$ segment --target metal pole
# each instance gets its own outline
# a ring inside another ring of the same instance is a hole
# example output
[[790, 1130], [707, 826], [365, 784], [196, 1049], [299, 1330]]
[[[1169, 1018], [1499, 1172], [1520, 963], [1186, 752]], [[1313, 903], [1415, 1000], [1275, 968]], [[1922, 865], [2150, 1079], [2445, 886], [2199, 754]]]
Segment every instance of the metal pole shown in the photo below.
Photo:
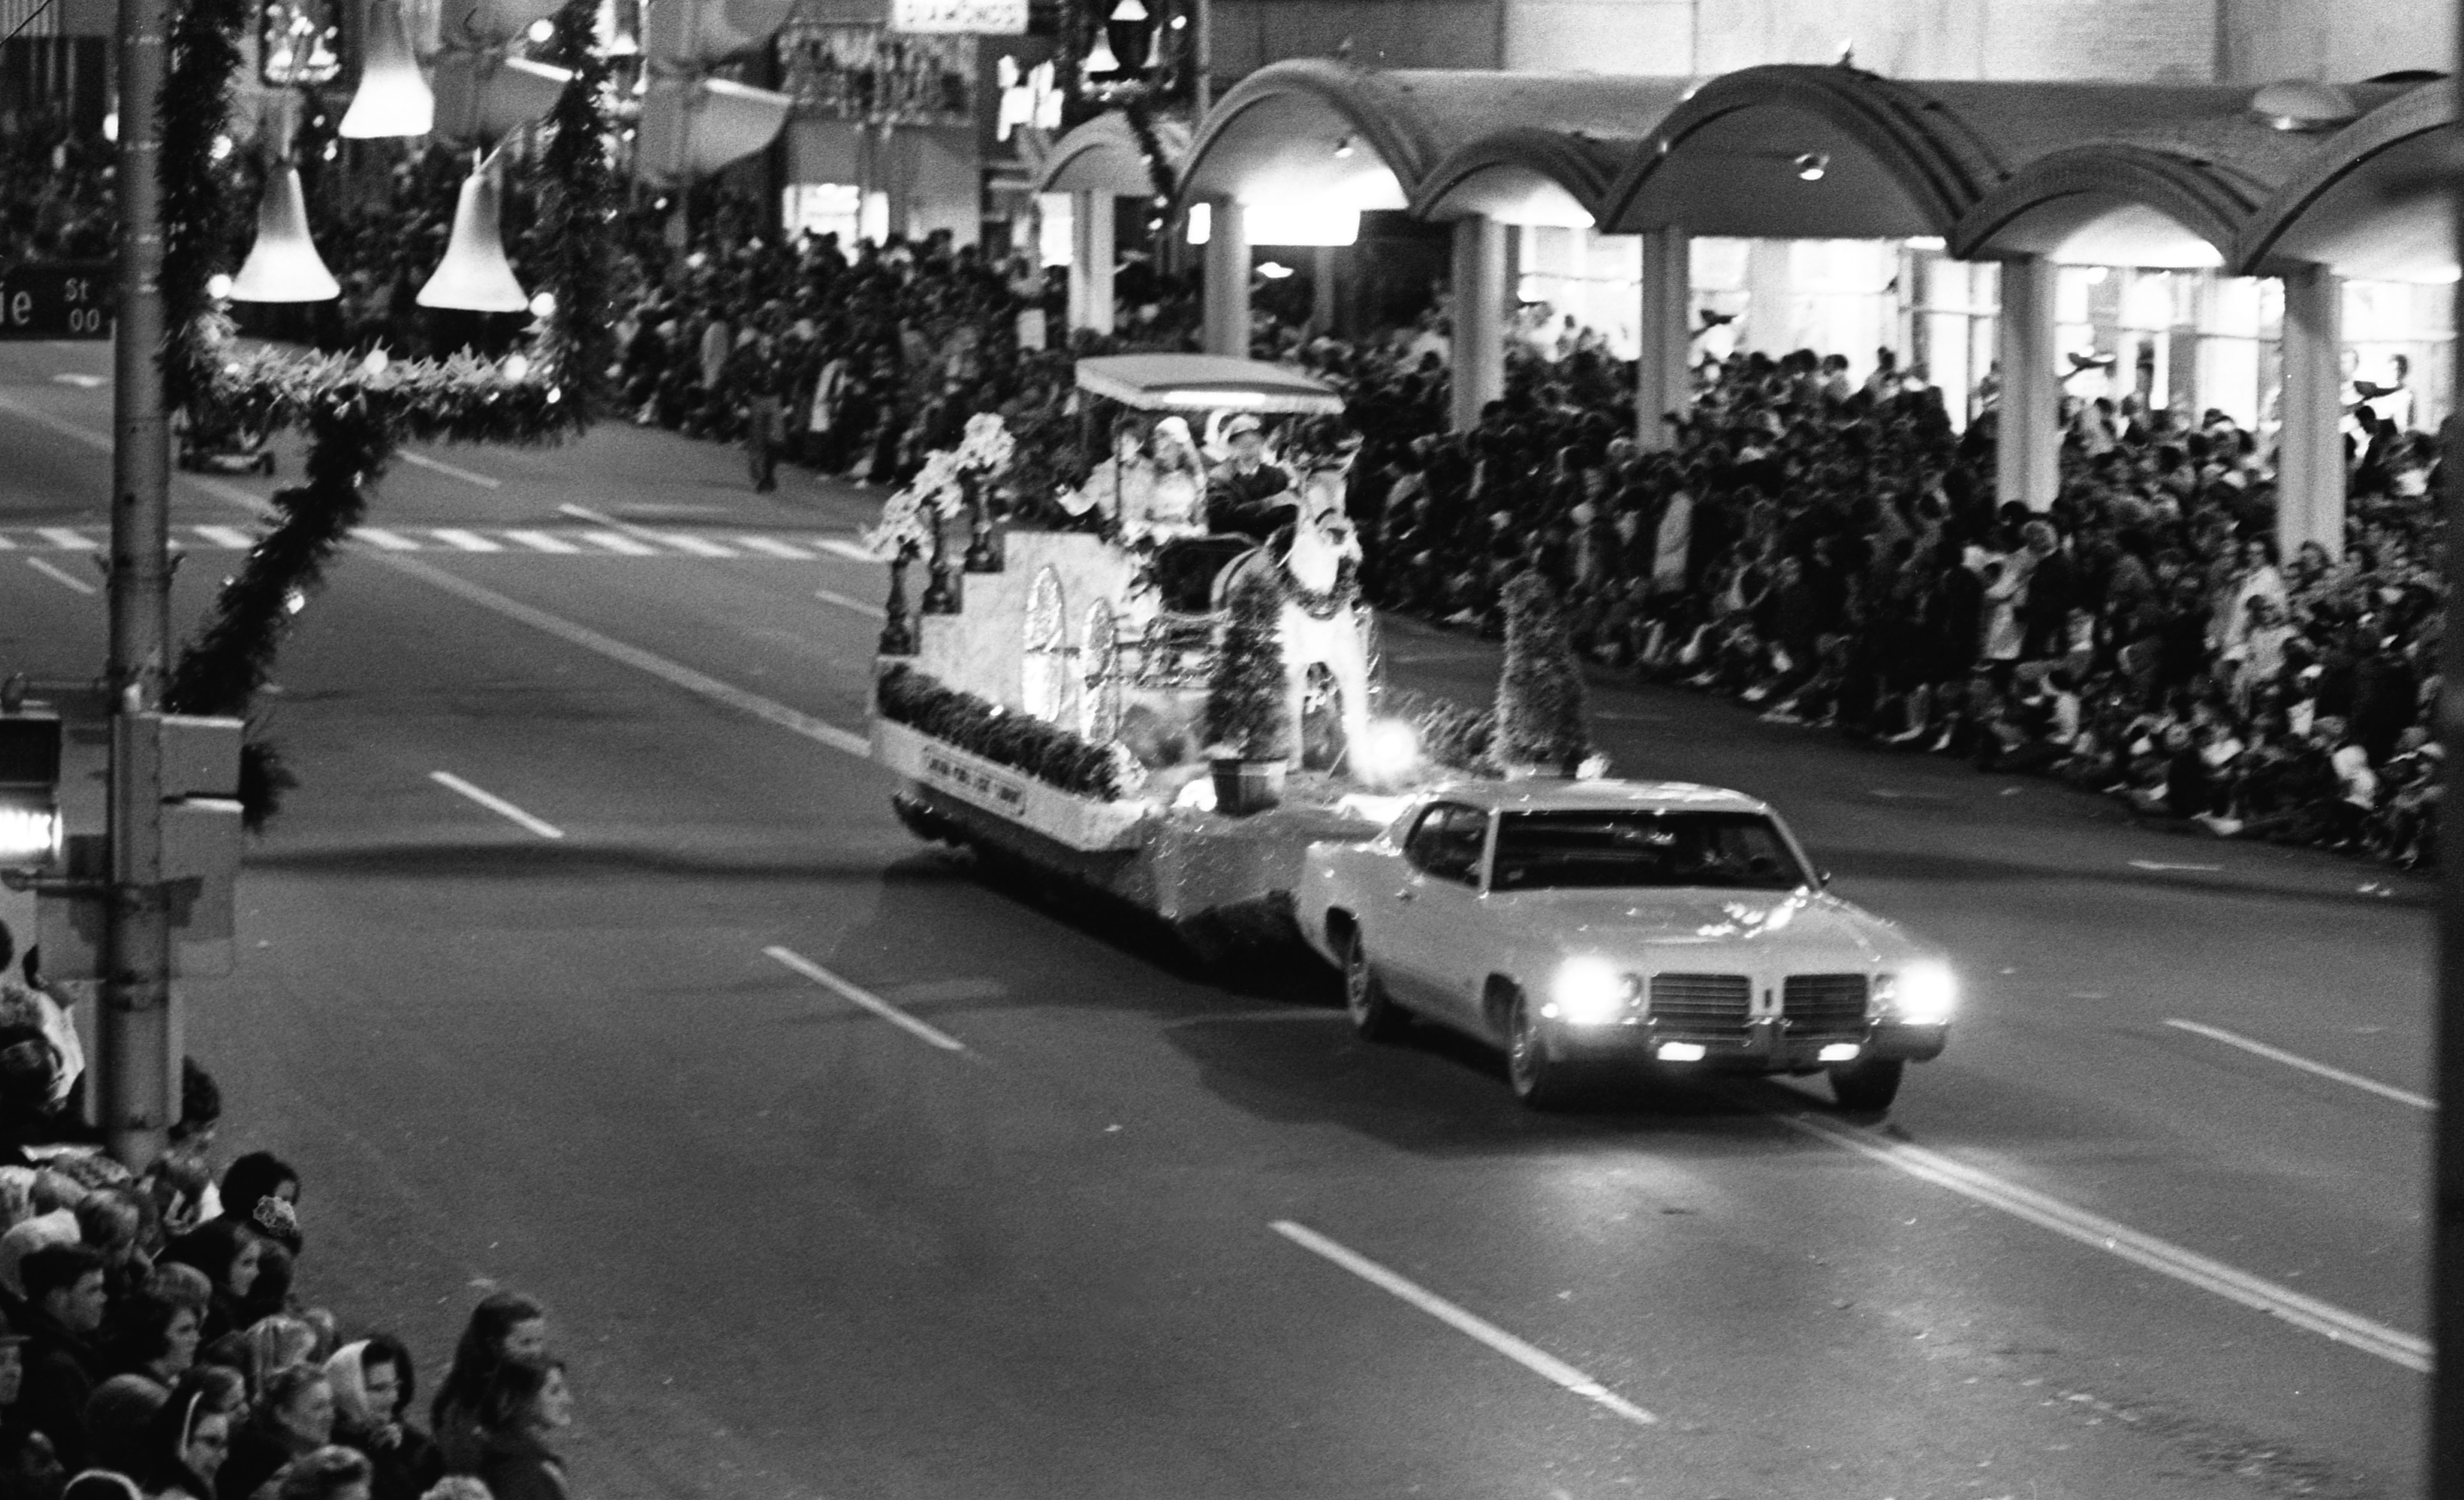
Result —
[[1196, 72], [1194, 99], [1196, 120], [1199, 126], [1202, 125], [1212, 102], [1213, 31], [1211, 0], [1196, 0], [1197, 33], [1195, 53]]
[[163, 245], [157, 170], [166, 17], [165, 0], [119, 0], [120, 116], [116, 181], [120, 212], [107, 679], [117, 696], [109, 816], [112, 892], [106, 905], [104, 969], [99, 1005], [100, 1118], [110, 1151], [134, 1170], [151, 1161], [164, 1149], [172, 1095], [170, 932], [162, 895], [161, 768], [156, 737], [143, 717], [160, 710], [169, 645], [167, 518], [168, 454], [161, 354], [165, 320], [160, 282]]
[[[2434, 1357], [2429, 1416], [2430, 1500], [2464, 1500], [2464, 850], [2441, 851], [2440, 955], [2435, 1030], [2437, 1094], [2433, 1177], [2431, 1331]], [[2451, 372], [2450, 413], [2443, 425], [2445, 558], [2450, 615], [2464, 599], [2464, 418], [2456, 414], [2464, 382]], [[2452, 751], [2464, 744], [2464, 634], [2451, 618], [2442, 642], [2443, 685], [2437, 707], [2438, 739]], [[2464, 196], [2458, 196], [2451, 253], [2464, 253]], [[2458, 27], [2456, 80], [2447, 86], [2464, 88], [2464, 27]], [[2464, 3], [2457, 4], [2458, 20], [2464, 22]], [[2464, 132], [2464, 124], [2451, 124], [2450, 132]]]

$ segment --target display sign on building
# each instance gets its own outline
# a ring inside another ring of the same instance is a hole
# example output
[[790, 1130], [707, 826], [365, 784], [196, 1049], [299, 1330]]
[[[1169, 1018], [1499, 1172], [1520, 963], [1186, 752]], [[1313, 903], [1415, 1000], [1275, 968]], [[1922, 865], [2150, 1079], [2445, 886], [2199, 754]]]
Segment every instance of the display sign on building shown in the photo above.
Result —
[[891, 0], [890, 26], [893, 32], [915, 33], [1023, 34], [1028, 30], [1029, 0]]
[[279, 87], [319, 85], [332, 82], [341, 73], [339, 7], [331, 0], [266, 0], [260, 11], [259, 44], [260, 79], [265, 84]]
[[778, 42], [785, 91], [797, 100], [799, 114], [873, 124], [967, 126], [976, 123], [978, 55], [976, 37], [968, 34], [906, 34], [875, 27], [797, 19], [781, 30]]

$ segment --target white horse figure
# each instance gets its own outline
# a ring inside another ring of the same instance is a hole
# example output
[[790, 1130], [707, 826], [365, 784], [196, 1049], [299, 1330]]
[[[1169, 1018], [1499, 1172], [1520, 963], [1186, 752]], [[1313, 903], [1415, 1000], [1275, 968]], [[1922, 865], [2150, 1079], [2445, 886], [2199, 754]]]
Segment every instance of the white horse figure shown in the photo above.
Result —
[[1220, 587], [1224, 598], [1255, 568], [1280, 566], [1286, 577], [1278, 632], [1286, 670], [1288, 722], [1305, 751], [1314, 672], [1332, 685], [1343, 751], [1362, 743], [1371, 703], [1367, 610], [1357, 598], [1356, 571], [1363, 555], [1359, 540], [1343, 506], [1344, 485], [1353, 452], [1317, 459], [1286, 458], [1295, 474], [1299, 514], [1287, 550], [1278, 558], [1271, 547], [1256, 550], [1227, 570]]

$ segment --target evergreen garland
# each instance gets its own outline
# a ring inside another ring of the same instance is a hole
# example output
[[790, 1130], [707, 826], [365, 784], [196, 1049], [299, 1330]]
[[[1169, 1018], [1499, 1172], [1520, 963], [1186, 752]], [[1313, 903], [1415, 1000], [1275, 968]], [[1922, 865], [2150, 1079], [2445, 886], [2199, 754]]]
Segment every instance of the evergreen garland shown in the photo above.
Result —
[[1210, 676], [1203, 732], [1207, 743], [1242, 760], [1267, 761], [1290, 758], [1292, 729], [1280, 631], [1281, 594], [1273, 580], [1254, 577], [1234, 588], [1223, 639]]
[[[618, 199], [606, 151], [605, 69], [598, 56], [595, 0], [566, 0], [555, 18], [557, 60], [574, 73], [549, 117], [541, 227], [552, 251], [543, 284], [555, 306], [532, 327], [520, 379], [505, 365], [461, 354], [440, 361], [400, 362], [267, 349], [239, 354], [231, 349], [231, 323], [207, 292], [209, 279], [236, 247], [231, 169], [213, 156], [230, 130], [229, 91], [251, 0], [182, 0], [171, 22], [159, 174], [164, 205], [166, 400], [197, 426], [233, 419], [253, 430], [299, 429], [307, 434], [306, 482], [275, 493], [273, 517], [174, 667], [164, 699], [170, 712], [247, 717], [296, 616], [362, 517], [386, 464], [403, 441], [549, 445], [581, 433], [602, 410], [614, 337], [604, 317], [612, 280], [605, 248]], [[253, 731], [244, 752], [241, 797], [249, 827], [261, 829], [293, 780], [274, 747]]]
[[1572, 775], [1592, 751], [1586, 719], [1585, 686], [1551, 589], [1540, 573], [1526, 570], [1508, 584], [1504, 593], [1507, 620], [1504, 662], [1497, 699], [1492, 755], [1502, 765]]

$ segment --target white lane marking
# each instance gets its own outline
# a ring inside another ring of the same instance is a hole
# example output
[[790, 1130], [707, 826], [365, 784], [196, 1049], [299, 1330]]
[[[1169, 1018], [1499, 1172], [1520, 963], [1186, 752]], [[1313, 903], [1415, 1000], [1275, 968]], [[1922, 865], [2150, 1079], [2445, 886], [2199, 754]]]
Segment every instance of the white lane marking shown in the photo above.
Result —
[[70, 528], [51, 527], [37, 528], [36, 534], [56, 548], [88, 551], [97, 550], [98, 543], [89, 540], [79, 532]]
[[77, 578], [38, 556], [26, 559], [30, 567], [80, 594], [92, 596], [99, 591], [96, 585]]
[[107, 378], [89, 374], [71, 372], [62, 372], [54, 375], [53, 382], [83, 389], [93, 389], [107, 385]]
[[255, 540], [251, 535], [235, 527], [209, 525], [197, 525], [189, 528], [210, 544], [231, 549], [247, 550], [254, 546]]
[[461, 551], [476, 553], [495, 553], [504, 550], [502, 544], [469, 530], [451, 528], [431, 528], [431, 535]]
[[850, 1003], [884, 1019], [935, 1047], [951, 1051], [966, 1051], [963, 1044], [785, 947], [774, 945], [764, 948], [764, 953], [779, 963], [832, 990]]
[[877, 619], [886, 619], [886, 610], [883, 607], [871, 605], [826, 589], [816, 589], [814, 598]]
[[17, 550], [17, 543], [11, 540], [4, 533], [0, 533], [0, 550]]
[[389, 530], [384, 528], [362, 526], [354, 535], [385, 550], [396, 552], [407, 552], [423, 550], [419, 543]]
[[610, 552], [629, 556], [655, 556], [658, 550], [620, 532], [608, 531], [584, 531], [578, 534], [584, 540]]
[[2087, 1246], [2421, 1374], [2431, 1370], [2431, 1342], [2040, 1193], [2005, 1180], [1936, 1152], [1905, 1143], [1879, 1140], [1820, 1116], [1773, 1111], [1771, 1116], [1788, 1126]]
[[656, 539], [673, 548], [700, 557], [734, 559], [740, 556], [730, 547], [717, 541], [688, 533], [659, 533]]
[[405, 450], [397, 453], [406, 462], [490, 491], [499, 490], [503, 483], [501, 479], [491, 477], [424, 454]]
[[505, 534], [508, 539], [537, 551], [554, 554], [577, 554], [584, 550], [574, 543], [546, 532], [535, 530], [509, 530]]
[[2220, 872], [2224, 867], [2216, 864], [2164, 862], [2136, 859], [2127, 861], [2132, 868], [2152, 871]]
[[869, 564], [880, 564], [885, 561], [858, 543], [839, 538], [820, 538], [817, 544], [825, 550], [847, 560]]
[[1278, 1234], [1394, 1295], [1558, 1385], [1639, 1424], [1656, 1424], [1659, 1420], [1654, 1414], [1620, 1398], [1590, 1376], [1454, 1304], [1427, 1290], [1383, 1266], [1298, 1223], [1278, 1220], [1270, 1225]]
[[2427, 1111], [2436, 1111], [2439, 1106], [2436, 1100], [2324, 1064], [2317, 1062], [2225, 1029], [2188, 1020], [2167, 1018], [2165, 1025], [2212, 1040], [2327, 1079], [2343, 1083], [2387, 1099]]
[[730, 538], [733, 543], [768, 556], [796, 561], [815, 561], [814, 554], [793, 544], [772, 538], [738, 535]]
[[643, 672], [677, 687], [860, 759], [869, 759], [869, 740], [865, 737], [531, 606], [422, 562], [386, 554], [377, 554], [377, 561], [463, 599], [593, 652]]
[[430, 773], [430, 780], [502, 816], [542, 838], [556, 840], [565, 837], [563, 830], [539, 818], [517, 805], [446, 771], [438, 770]]
[[113, 441], [109, 435], [56, 416], [49, 412], [0, 395], [0, 409], [105, 453], [113, 452]]

